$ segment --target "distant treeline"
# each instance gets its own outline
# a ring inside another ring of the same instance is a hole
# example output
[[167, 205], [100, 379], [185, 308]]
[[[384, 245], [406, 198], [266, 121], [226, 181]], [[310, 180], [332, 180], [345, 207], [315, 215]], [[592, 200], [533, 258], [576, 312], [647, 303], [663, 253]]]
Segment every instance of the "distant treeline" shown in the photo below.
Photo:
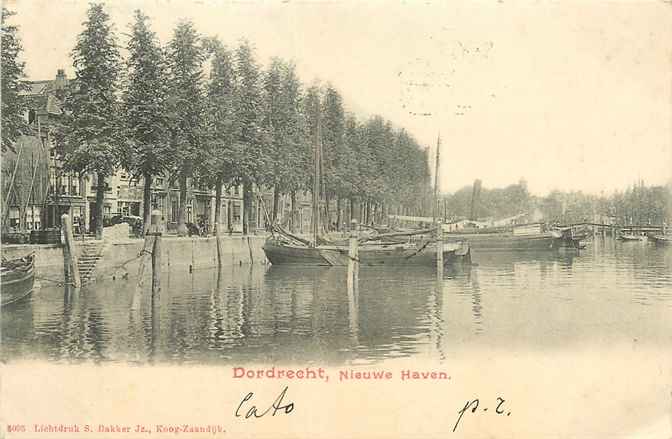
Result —
[[[178, 233], [186, 234], [185, 213], [191, 186], [216, 191], [216, 224], [219, 220], [222, 189], [242, 184], [246, 216], [251, 209], [253, 187], [265, 187], [274, 191], [273, 218], [278, 214], [278, 196], [290, 194], [294, 206], [297, 192], [312, 191], [315, 144], [321, 144], [321, 197], [338, 210], [335, 216], [340, 221], [341, 212], [365, 212], [364, 219], [388, 206], [417, 214], [427, 207], [430, 184], [427, 153], [408, 132], [378, 115], [361, 120], [348, 111], [338, 90], [330, 84], [303, 85], [292, 62], [273, 57], [266, 70], [256, 61], [252, 44], [244, 40], [230, 48], [215, 37], [203, 37], [189, 20], [178, 23], [170, 40], [165, 46], [151, 29], [150, 20], [139, 10], [134, 13], [124, 45], [119, 43], [116, 32], [103, 5], [93, 3], [71, 54], [76, 77], [59, 96], [65, 111], [54, 134], [68, 172], [94, 174], [100, 183], [121, 168], [145, 182], [143, 217], [149, 218], [152, 180], [164, 176], [179, 187]], [[2, 46], [13, 51], [3, 50], [2, 137], [4, 151], [26, 128], [20, 119], [25, 106], [19, 93], [24, 65], [16, 60], [21, 51], [17, 28], [6, 23], [12, 13], [3, 8]], [[96, 217], [102, 217], [105, 185], [99, 183], [96, 190]], [[95, 231], [102, 235], [102, 220]], [[242, 221], [247, 232], [248, 217]]]
[[[592, 195], [577, 191], [569, 192], [553, 191], [543, 198], [529, 194], [525, 181], [502, 188], [492, 189], [483, 188], [474, 206], [475, 218], [506, 218], [522, 213], [539, 213], [544, 221], [565, 224], [584, 222], [591, 222], [595, 219], [615, 218], [617, 224], [662, 224], [664, 220], [669, 223], [672, 216], [672, 188], [668, 186], [647, 186], [640, 182], [626, 189], [609, 195]], [[472, 215], [472, 187], [468, 186], [444, 197], [443, 207], [449, 219], [468, 218]]]

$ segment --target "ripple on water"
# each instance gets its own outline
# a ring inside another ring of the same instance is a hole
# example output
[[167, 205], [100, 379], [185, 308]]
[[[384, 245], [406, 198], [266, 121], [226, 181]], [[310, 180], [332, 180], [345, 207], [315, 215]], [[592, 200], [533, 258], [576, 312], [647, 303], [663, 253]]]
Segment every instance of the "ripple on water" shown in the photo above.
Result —
[[578, 344], [599, 346], [639, 338], [661, 346], [668, 342], [672, 327], [672, 260], [667, 250], [645, 245], [635, 248], [598, 246], [578, 256], [500, 255], [478, 261], [478, 265], [448, 271], [442, 280], [436, 280], [434, 268], [361, 268], [356, 290], [347, 291], [345, 269], [299, 269], [291, 267], [229, 267], [221, 273], [205, 270], [190, 274], [163, 273], [163, 291], [156, 306], [145, 296], [139, 310], [130, 310], [134, 281], [100, 282], [80, 291], [68, 293], [45, 283], [27, 300], [2, 309], [2, 357], [8, 359], [40, 358], [58, 362], [83, 361], [145, 363], [319, 362], [333, 364], [367, 364], [401, 357], [428, 356], [440, 359], [447, 353], [469, 346], [551, 349]]

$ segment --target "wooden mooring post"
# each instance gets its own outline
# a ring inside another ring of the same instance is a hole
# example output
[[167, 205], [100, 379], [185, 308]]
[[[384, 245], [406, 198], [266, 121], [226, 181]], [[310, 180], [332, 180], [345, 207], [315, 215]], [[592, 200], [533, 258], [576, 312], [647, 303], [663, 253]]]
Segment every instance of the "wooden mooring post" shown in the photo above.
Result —
[[64, 243], [63, 253], [64, 259], [65, 283], [69, 283], [76, 288], [81, 288], [81, 283], [76, 250], [74, 244], [74, 238], [72, 222], [68, 214], [63, 214], [61, 218], [63, 231]]
[[353, 219], [351, 225], [349, 241], [348, 258], [347, 280], [346, 284], [349, 298], [349, 313], [351, 325], [351, 333], [356, 334], [358, 330], [357, 317], [358, 311], [358, 271], [359, 267], [358, 250], [358, 232], [357, 221]]
[[223, 253], [221, 231], [221, 225], [218, 221], [215, 224], [216, 253], [217, 255], [217, 266], [220, 271], [223, 264], [222, 258], [223, 260]]
[[348, 254], [350, 263], [358, 261], [358, 233], [357, 220], [353, 219], [351, 223], [351, 227], [349, 241], [349, 247]]
[[154, 240], [152, 254], [152, 300], [155, 301], [160, 297], [161, 285], [160, 287], [161, 267], [161, 247], [162, 235], [161, 212], [158, 210], [153, 210], [151, 217], [151, 222], [152, 224], [150, 230], [154, 235]]
[[437, 220], [436, 235], [436, 260], [437, 268], [442, 274], [444, 265], [443, 254], [443, 233], [442, 222]]
[[137, 310], [140, 306], [141, 299], [144, 289], [145, 271], [145, 267], [147, 263], [148, 255], [151, 255], [152, 273], [152, 297], [154, 297], [156, 290], [160, 291], [160, 277], [161, 265], [160, 254], [161, 250], [160, 241], [162, 232], [161, 223], [161, 212], [157, 210], [153, 210], [151, 214], [151, 222], [150, 226], [145, 234], [145, 238], [141, 256], [140, 255], [139, 261], [136, 290], [132, 302], [132, 309]]

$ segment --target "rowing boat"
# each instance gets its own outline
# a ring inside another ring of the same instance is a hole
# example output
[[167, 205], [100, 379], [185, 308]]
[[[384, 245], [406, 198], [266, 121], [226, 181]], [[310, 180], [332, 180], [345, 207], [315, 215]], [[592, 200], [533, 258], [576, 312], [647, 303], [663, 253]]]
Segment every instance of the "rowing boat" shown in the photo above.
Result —
[[0, 269], [0, 297], [1, 307], [18, 301], [30, 295], [33, 290], [35, 274], [34, 271], [34, 255], [31, 254], [21, 258], [10, 260], [3, 260]]

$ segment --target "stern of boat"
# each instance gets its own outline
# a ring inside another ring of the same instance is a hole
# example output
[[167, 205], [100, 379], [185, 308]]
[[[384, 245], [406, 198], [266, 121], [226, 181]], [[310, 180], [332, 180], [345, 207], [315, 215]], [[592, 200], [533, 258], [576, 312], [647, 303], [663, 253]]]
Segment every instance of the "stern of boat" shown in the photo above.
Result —
[[[463, 241], [455, 241], [457, 242], [444, 243], [444, 266], [455, 263], [470, 264], [471, 262], [471, 248], [467, 240]], [[449, 248], [445, 248], [447, 244]]]

